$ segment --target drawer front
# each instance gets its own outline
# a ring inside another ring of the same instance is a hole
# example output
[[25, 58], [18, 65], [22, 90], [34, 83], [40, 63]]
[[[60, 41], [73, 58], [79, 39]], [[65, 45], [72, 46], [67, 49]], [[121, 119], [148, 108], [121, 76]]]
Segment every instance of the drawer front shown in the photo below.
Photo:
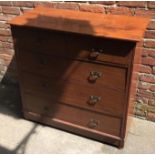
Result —
[[110, 114], [115, 116], [122, 117], [123, 113], [124, 101], [124, 93], [119, 91], [116, 91], [112, 89], [101, 87], [96, 87], [96, 86], [92, 84], [82, 83], [78, 81], [72, 80], [68, 81], [64, 81], [60, 79], [45, 78], [37, 76], [23, 72], [21, 76], [22, 87], [25, 92], [29, 92], [30, 93], [35, 94], [38, 96], [45, 96], [51, 99], [51, 101], [58, 103], [57, 102], [65, 104], [73, 105], [74, 106], [79, 107], [93, 111]]
[[42, 75], [49, 77], [55, 78], [60, 80], [71, 81], [69, 80], [74, 80], [86, 83], [93, 85], [95, 85], [98, 87], [100, 86], [104, 88], [105, 87], [113, 89], [120, 90], [124, 91], [124, 90], [126, 86], [126, 69], [122, 68], [114, 67], [106, 65], [102, 65], [98, 64], [84, 62], [78, 61], [72, 61], [67, 59], [59, 58], [59, 59], [48, 55], [40, 54], [33, 54], [28, 52], [26, 53], [21, 53], [20, 55], [21, 65], [21, 69], [27, 71]]
[[19, 49], [23, 52], [31, 51], [32, 52], [48, 53], [59, 57], [65, 57], [73, 59], [78, 59], [85, 60], [93, 62], [107, 62], [126, 65], [130, 63], [131, 63], [132, 55], [132, 50], [134, 47], [134, 43], [129, 42], [110, 39], [99, 38], [95, 38], [93, 37], [74, 34], [56, 32], [54, 31], [43, 31], [32, 30], [26, 29], [22, 32], [23, 36], [18, 35], [18, 45]]
[[43, 30], [39, 29], [25, 28], [24, 29], [20, 28], [17, 33], [16, 35], [17, 39], [18, 49], [21, 51], [19, 52], [31, 51], [36, 52], [40, 51], [43, 53], [53, 53], [53, 51], [57, 53], [64, 53], [66, 50], [66, 41], [65, 36], [63, 33], [59, 32]]
[[71, 106], [59, 104], [55, 103], [56, 104], [52, 104], [50, 100], [37, 97], [25, 94], [24, 93], [23, 100], [24, 103], [26, 107], [27, 112], [28, 111], [33, 112], [44, 115], [45, 116], [50, 116], [52, 120], [53, 119], [57, 119], [62, 121], [71, 123], [76, 125], [81, 126], [86, 128], [92, 132], [102, 132], [118, 136], [120, 135], [120, 132], [121, 120], [117, 118], [99, 114], [92, 112], [75, 108]]
[[132, 57], [132, 50], [134, 47], [134, 43], [131, 43], [126, 41], [122, 41], [110, 39], [97, 38], [93, 37], [86, 37], [80, 38], [82, 37], [77, 35], [73, 35], [69, 37], [67, 47], [67, 53], [71, 53], [73, 57], [85, 60], [88, 60], [96, 62], [110, 62], [110, 63], [126, 65], [131, 63]]

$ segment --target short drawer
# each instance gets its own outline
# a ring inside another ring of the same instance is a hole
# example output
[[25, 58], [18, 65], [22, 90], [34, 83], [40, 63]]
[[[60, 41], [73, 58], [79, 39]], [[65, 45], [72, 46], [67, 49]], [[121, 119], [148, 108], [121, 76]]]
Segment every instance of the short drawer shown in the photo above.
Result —
[[50, 31], [38, 29], [26, 28], [19, 28], [17, 33], [16, 35], [18, 39], [17, 38], [17, 43], [19, 51], [22, 52], [29, 51], [39, 53], [37, 52], [46, 53], [64, 53], [66, 50], [66, 39], [64, 34], [60, 32]]
[[87, 109], [92, 111], [96, 111], [101, 113], [105, 113], [111, 115], [119, 117], [122, 117], [123, 115], [124, 102], [125, 94], [124, 92], [114, 90], [114, 89], [105, 88], [101, 86], [95, 86], [94, 84], [90, 84], [83, 82], [73, 80], [67, 81], [57, 79], [49, 78], [45, 78], [37, 76], [23, 72], [21, 75], [22, 90], [25, 92], [33, 94], [37, 96], [41, 96], [49, 98], [50, 101], [54, 103], [59, 103], [71, 105], [82, 108]]
[[66, 40], [68, 41], [67, 46], [67, 52], [65, 53], [69, 53], [74, 58], [85, 60], [88, 60], [94, 62], [101, 62], [99, 63], [105, 62], [109, 62], [115, 64], [127, 65], [131, 63], [132, 57], [132, 51], [134, 47], [134, 43], [129, 42], [125, 41], [116, 40], [112, 39], [107, 39], [96, 37], [87, 37], [89, 36], [82, 37], [78, 35], [72, 35]]
[[100, 86], [104, 88], [105, 87], [118, 90], [124, 90], [126, 86], [126, 69], [124, 68], [106, 65], [97, 64], [85, 62], [78, 61], [74, 61], [62, 58], [56, 58], [49, 55], [41, 54], [37, 54], [26, 52], [28, 53], [24, 53], [20, 54], [20, 66], [22, 70], [27, 71], [41, 75], [48, 77], [57, 78], [55, 79], [68, 81], [70, 80], [74, 80], [84, 83], [82, 82], [88, 83], [92, 85], [96, 85]]
[[105, 115], [99, 114], [85, 110], [79, 109], [80, 108], [75, 108], [71, 106], [59, 104], [55, 103], [54, 105], [50, 100], [43, 98], [41, 98], [25, 94], [23, 96], [23, 102], [25, 106], [25, 110], [39, 114], [40, 114], [43, 116], [48, 116], [52, 118], [50, 119], [55, 119], [70, 123], [80, 127], [84, 127], [88, 130], [95, 133], [98, 132], [102, 132], [113, 135], [118, 136], [120, 136], [121, 119], [113, 117], [110, 117]]

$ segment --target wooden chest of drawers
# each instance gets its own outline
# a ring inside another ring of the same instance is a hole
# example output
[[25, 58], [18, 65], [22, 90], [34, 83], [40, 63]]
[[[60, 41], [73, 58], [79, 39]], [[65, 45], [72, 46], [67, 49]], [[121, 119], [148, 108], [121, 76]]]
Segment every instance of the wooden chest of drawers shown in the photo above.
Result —
[[137, 42], [141, 40], [143, 36], [143, 32], [149, 19], [122, 16], [100, 15], [98, 14], [77, 12], [64, 10], [55, 10], [42, 7], [38, 7], [32, 11], [10, 21], [14, 41], [22, 100], [24, 117], [28, 119], [36, 121], [75, 133], [120, 147], [123, 147], [126, 129], [128, 112], [129, 111], [131, 95], [133, 90], [131, 81], [134, 64], [138, 63], [138, 52]]

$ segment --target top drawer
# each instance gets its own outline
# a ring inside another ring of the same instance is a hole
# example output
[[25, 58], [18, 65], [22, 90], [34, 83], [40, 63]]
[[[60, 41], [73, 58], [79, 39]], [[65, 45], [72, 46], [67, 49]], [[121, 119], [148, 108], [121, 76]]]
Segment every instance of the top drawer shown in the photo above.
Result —
[[109, 39], [100, 38], [94, 37], [83, 36], [77, 35], [70, 35], [70, 36], [67, 40], [67, 53], [70, 53], [74, 58], [92, 61], [97, 62], [110, 62], [110, 63], [126, 65], [130, 64], [132, 59], [132, 52], [133, 46], [131, 43], [124, 41]]
[[123, 41], [110, 39], [98, 38], [94, 37], [75, 34], [69, 33], [65, 33], [53, 31], [39, 30], [27, 29], [23, 29], [22, 36], [20, 35], [20, 31], [17, 31], [18, 45], [20, 52], [28, 52], [26, 51], [44, 53], [49, 53], [55, 56], [62, 57], [64, 57], [72, 59], [78, 59], [96, 62], [108, 62], [116, 64], [129, 65], [127, 64], [131, 63], [132, 57], [132, 50], [134, 46], [134, 43]]

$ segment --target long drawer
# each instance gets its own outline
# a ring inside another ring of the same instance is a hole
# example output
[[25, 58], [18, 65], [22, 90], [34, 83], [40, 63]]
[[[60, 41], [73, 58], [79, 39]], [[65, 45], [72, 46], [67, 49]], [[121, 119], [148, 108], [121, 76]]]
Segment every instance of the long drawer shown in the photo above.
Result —
[[92, 132], [96, 133], [98, 132], [102, 132], [117, 136], [120, 136], [121, 119], [104, 115], [98, 114], [97, 113], [84, 110], [77, 108], [75, 108], [71, 106], [59, 104], [53, 104], [50, 99], [49, 101], [47, 98], [37, 97], [26, 94], [24, 94], [23, 98], [23, 102], [25, 106], [25, 110], [30, 112], [34, 112], [35, 113], [40, 114], [43, 116], [50, 116], [53, 121], [55, 119], [63, 121], [67, 123], [68, 122], [76, 125], [80, 127], [81, 126], [86, 128]]
[[58, 79], [59, 80], [64, 80], [66, 81], [73, 80], [81, 82], [88, 83], [92, 85], [96, 85], [96, 87], [100, 87], [104, 88], [104, 87], [121, 90], [124, 91], [126, 84], [126, 69], [124, 68], [114, 67], [107, 65], [103, 65], [97, 64], [78, 61], [73, 61], [66, 59], [60, 58], [58, 59], [54, 57], [48, 56], [50, 55], [41, 54], [37, 54], [26, 52], [28, 53], [21, 53], [20, 55], [21, 69], [27, 71], [41, 75]]
[[22, 72], [21, 76], [21, 80], [23, 91], [38, 95], [39, 96], [44, 96], [48, 97], [51, 102], [54, 103], [62, 103], [72, 105], [86, 109], [103, 113], [105, 113], [116, 116], [121, 117], [122, 117], [124, 104], [124, 95], [125, 93], [111, 89], [102, 87], [96, 87], [95, 85], [84, 82], [75, 81], [75, 80], [66, 81], [59, 79], [41, 77], [31, 74], [25, 73], [27, 72]]
[[130, 51], [134, 48], [134, 43], [130, 43], [126, 41], [114, 40], [113, 39], [95, 38], [90, 36], [86, 36], [75, 34], [64, 33], [53, 31], [50, 32], [45, 30], [38, 30], [40, 31], [35, 30], [30, 32], [28, 28], [20, 31], [22, 32], [22, 36], [19, 30], [18, 43], [18, 48], [19, 48], [21, 52], [25, 52], [29, 51], [39, 53], [37, 52], [43, 53], [47, 53], [51, 54], [55, 56], [67, 57], [75, 60], [76, 59], [88, 60], [94, 62], [94, 61], [101, 62], [107, 62], [125, 65], [129, 64], [132, 56]]

